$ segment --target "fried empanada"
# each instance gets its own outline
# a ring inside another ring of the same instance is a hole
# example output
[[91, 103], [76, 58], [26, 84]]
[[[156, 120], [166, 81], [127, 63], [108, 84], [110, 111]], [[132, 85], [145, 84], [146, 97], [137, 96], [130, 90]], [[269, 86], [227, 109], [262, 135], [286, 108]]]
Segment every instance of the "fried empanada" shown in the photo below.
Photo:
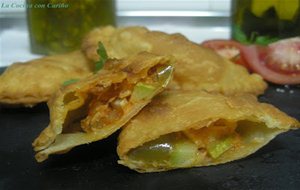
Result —
[[76, 146], [103, 139], [122, 127], [125, 123], [140, 111], [144, 106], [150, 102], [153, 97], [164, 89], [171, 79], [173, 71], [173, 66], [174, 59], [169, 56], [157, 56], [147, 53], [141, 53], [123, 60], [110, 60], [106, 62], [105, 68], [96, 74], [69, 85], [61, 89], [52, 97], [48, 103], [50, 114], [50, 124], [39, 136], [33, 143], [34, 150], [37, 151], [36, 158], [39, 163], [47, 158], [49, 154], [53, 154], [65, 152]]
[[4, 73], [0, 77], [0, 103], [5, 104], [22, 104], [28, 106], [32, 106], [38, 103], [47, 101], [54, 92], [59, 89], [63, 82], [70, 79], [80, 79], [88, 76], [92, 71], [88, 59], [79, 50], [71, 53], [63, 55], [48, 56], [38, 59], [23, 63], [15, 63], [6, 69]]
[[151, 103], [144, 108], [140, 113], [124, 126], [119, 138], [119, 144], [117, 150], [120, 158], [119, 163], [139, 172], [152, 172], [169, 170], [179, 168], [183, 168], [214, 165], [228, 162], [245, 157], [254, 152], [266, 144], [277, 135], [290, 129], [300, 128], [300, 125], [298, 121], [288, 116], [271, 105], [257, 102], [256, 98], [251, 95], [227, 96], [216, 94], [210, 94], [203, 92], [190, 92], [166, 91], [153, 99]]
[[95, 61], [99, 59], [97, 52], [98, 42], [101, 41], [105, 46], [110, 57], [121, 58], [143, 51], [154, 53], [160, 55], [173, 55], [176, 59], [174, 78], [170, 86], [172, 89], [195, 90], [205, 90], [210, 92], [214, 91], [223, 93], [224, 94], [231, 94], [245, 92], [256, 94], [262, 94], [267, 86], [266, 84], [260, 76], [256, 74], [249, 74], [245, 68], [222, 58], [214, 52], [190, 41], [180, 34], [174, 34], [170, 35], [162, 32], [154, 31], [150, 31], [143, 27], [134, 27], [116, 28], [109, 26], [107, 27], [97, 28], [90, 32], [83, 41], [82, 48], [88, 58]]

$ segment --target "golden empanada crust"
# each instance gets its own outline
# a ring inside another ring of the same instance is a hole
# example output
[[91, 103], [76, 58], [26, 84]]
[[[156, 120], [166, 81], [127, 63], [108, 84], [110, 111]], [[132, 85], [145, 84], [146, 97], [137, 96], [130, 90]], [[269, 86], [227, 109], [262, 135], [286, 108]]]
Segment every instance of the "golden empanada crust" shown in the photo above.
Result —
[[[147, 104], [151, 101], [151, 98], [163, 90], [172, 77], [173, 65], [174, 59], [169, 56], [158, 56], [147, 53], [141, 53], [122, 60], [108, 60], [102, 70], [97, 73], [79, 81], [64, 87], [57, 91], [51, 98], [48, 103], [50, 114], [50, 123], [33, 142], [34, 149], [37, 153], [35, 157], [40, 162], [48, 158], [48, 155], [65, 152], [76, 146], [93, 142], [105, 138], [113, 133], [121, 127]], [[136, 100], [129, 98], [133, 91], [134, 85], [145, 81], [149, 83], [157, 85], [148, 97]], [[163, 78], [163, 82], [148, 81], [158, 77], [155, 73], [160, 72], [160, 67], [168, 68], [169, 73]], [[148, 77], [153, 74], [153, 78]]]
[[253, 131], [249, 128], [247, 136], [252, 142], [255, 134], [260, 141], [243, 145], [243, 147], [237, 150], [228, 151], [228, 153], [223, 155], [218, 159], [200, 163], [196, 163], [189, 167], [213, 165], [227, 162], [242, 158], [256, 151], [267, 143], [277, 135], [290, 129], [295, 129], [300, 127], [300, 123], [295, 119], [288, 116], [273, 106], [268, 104], [258, 102], [254, 96], [248, 95], [225, 96], [220, 94], [212, 94], [196, 91], [185, 92], [175, 91], [166, 91], [158, 96], [135, 117], [126, 124], [119, 136], [119, 144], [117, 150], [120, 159], [119, 163], [129, 167], [140, 172], [148, 172], [169, 170], [174, 168], [154, 167], [146, 166], [141, 163], [133, 161], [126, 155], [133, 149], [142, 145], [145, 143], [156, 139], [163, 135], [181, 131], [186, 131], [192, 129], [199, 129], [206, 127], [219, 120], [225, 120], [233, 122], [248, 121], [261, 124], [265, 127], [256, 126], [257, 130]]
[[245, 68], [225, 60], [212, 51], [190, 41], [180, 34], [168, 34], [156, 31], [150, 31], [143, 27], [132, 27], [116, 28], [109, 26], [105, 27], [97, 28], [90, 32], [83, 41], [82, 46], [83, 51], [88, 58], [95, 61], [98, 60], [97, 47], [98, 42], [101, 41], [105, 46], [110, 57], [121, 58], [143, 51], [154, 53], [160, 55], [173, 55], [177, 61], [175, 68], [174, 79], [171, 84], [171, 89], [194, 90], [205, 90], [211, 92], [220, 92], [224, 94], [230, 94], [246, 92], [256, 94], [262, 94], [267, 86], [266, 84], [260, 76], [256, 74], [249, 74]]
[[47, 56], [42, 58], [23, 63], [15, 63], [7, 68], [4, 73], [0, 77], [0, 103], [5, 104], [22, 104], [28, 106], [32, 106], [38, 103], [47, 101], [54, 92], [59, 89], [63, 82], [70, 79], [79, 79], [84, 78], [91, 74], [92, 69], [87, 58], [79, 50], [74, 52], [62, 55]]

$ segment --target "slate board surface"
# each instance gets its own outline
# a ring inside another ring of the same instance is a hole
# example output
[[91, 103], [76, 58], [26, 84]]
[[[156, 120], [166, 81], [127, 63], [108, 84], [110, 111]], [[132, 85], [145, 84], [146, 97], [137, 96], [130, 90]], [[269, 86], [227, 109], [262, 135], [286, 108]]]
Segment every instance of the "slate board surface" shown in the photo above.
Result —
[[[300, 189], [300, 130], [293, 131], [280, 135], [254, 154], [244, 159], [217, 166], [176, 170], [162, 173], [140, 174], [130, 170], [123, 166], [117, 164], [118, 157], [116, 153], [117, 133], [102, 141], [78, 147], [63, 155], [52, 156], [46, 162], [39, 164], [34, 160], [34, 153], [31, 146], [32, 141], [49, 122], [47, 104], [41, 104], [33, 108], [10, 108], [0, 107], [0, 189], [8, 190], [13, 189], [41, 189], [45, 190], [74, 189], [127, 189], [132, 190], [176, 189], [180, 190], [195, 189], [220, 189], [224, 190], [259, 189]], [[300, 87], [289, 87], [270, 85], [265, 95], [259, 97], [261, 101], [273, 104], [290, 115], [300, 119]]]

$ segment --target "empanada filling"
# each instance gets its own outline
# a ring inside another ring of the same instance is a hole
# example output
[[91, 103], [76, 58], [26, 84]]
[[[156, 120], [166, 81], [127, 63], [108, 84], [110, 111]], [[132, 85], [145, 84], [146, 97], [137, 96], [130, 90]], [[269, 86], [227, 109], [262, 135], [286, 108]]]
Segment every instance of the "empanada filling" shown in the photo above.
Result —
[[143, 144], [143, 145], [129, 151], [127, 155], [129, 159], [152, 167], [166, 167], [170, 168], [179, 167], [187, 167], [203, 163], [208, 164], [213, 163], [217, 160], [227, 156], [226, 154], [234, 151], [238, 151], [245, 146], [264, 142], [265, 134], [270, 134], [276, 129], [270, 129], [263, 123], [244, 120], [236, 122], [223, 120], [219, 120], [208, 126], [197, 129], [196, 127], [185, 131], [171, 133], [166, 135], [161, 136], [157, 139]]
[[[127, 113], [132, 109], [134, 105], [150, 99], [161, 88], [167, 85], [172, 75], [173, 67], [165, 64], [161, 64], [153, 67], [144, 73], [144, 76], [131, 79], [125, 79], [119, 83], [114, 83], [107, 87], [99, 85], [90, 89], [88, 92], [73, 94], [71, 98], [68, 98], [65, 107], [69, 108], [64, 121], [63, 129], [63, 133], [67, 133], [76, 131], [79, 132], [87, 132], [94, 131], [105, 126], [112, 125], [122, 118]], [[75, 106], [69, 106], [75, 103], [79, 103]], [[83, 101], [79, 101], [79, 99], [84, 99]]]
[[158, 166], [165, 166], [163, 165], [172, 166], [183, 166], [193, 164], [197, 158], [198, 148], [195, 143], [189, 140], [184, 134], [179, 132], [164, 135], [155, 140], [145, 143], [145, 144], [130, 151], [128, 155], [132, 160], [141, 161], [147, 164]]

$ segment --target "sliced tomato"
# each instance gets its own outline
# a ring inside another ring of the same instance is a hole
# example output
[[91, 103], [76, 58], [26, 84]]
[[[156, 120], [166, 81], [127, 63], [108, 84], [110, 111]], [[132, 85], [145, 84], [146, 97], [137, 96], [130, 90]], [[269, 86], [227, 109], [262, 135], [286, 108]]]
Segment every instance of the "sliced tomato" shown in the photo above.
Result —
[[296, 40], [294, 39], [279, 41], [270, 45], [266, 47], [254, 46], [256, 45], [246, 46], [242, 47], [242, 52], [246, 52], [244, 56], [250, 68], [255, 72], [259, 74], [266, 80], [273, 83], [280, 84], [300, 84], [300, 74], [299, 70], [300, 66], [300, 38]]
[[237, 64], [242, 65], [249, 69], [248, 65], [243, 56], [242, 47], [244, 46], [238, 42], [233, 40], [228, 40], [218, 39], [216, 40], [208, 40], [201, 43], [201, 45], [207, 48], [213, 49], [215, 51], [220, 55], [225, 58], [230, 60]]
[[202, 43], [203, 46], [214, 50], [223, 57], [227, 58], [236, 63], [244, 66], [250, 71], [256, 72], [262, 76], [266, 80], [278, 84], [300, 84], [300, 37], [295, 37], [297, 38], [292, 38], [278, 41], [267, 46], [261, 46], [253, 45], [249, 46], [243, 45], [233, 40], [209, 40]]

